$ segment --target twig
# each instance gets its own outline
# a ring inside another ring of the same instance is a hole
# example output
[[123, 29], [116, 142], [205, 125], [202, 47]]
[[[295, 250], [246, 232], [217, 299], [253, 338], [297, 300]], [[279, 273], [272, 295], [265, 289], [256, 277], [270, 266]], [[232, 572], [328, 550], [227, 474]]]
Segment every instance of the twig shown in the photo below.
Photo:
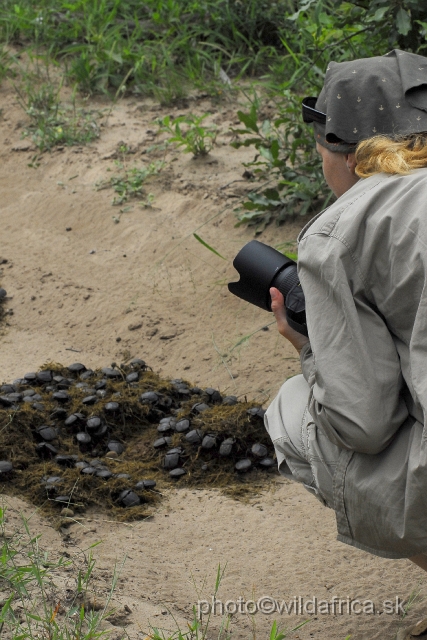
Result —
[[225, 189], [232, 184], [238, 182], [247, 182], [247, 180], [243, 179], [237, 179], [227, 183], [227, 184], [220, 187], [219, 186], [219, 190], [221, 190]]
[[214, 337], [212, 332], [212, 342], [214, 347], [221, 359], [222, 363], [226, 369], [230, 377], [233, 382], [234, 387], [236, 388], [235, 380], [230, 369], [229, 368], [222, 354], [216, 345]]

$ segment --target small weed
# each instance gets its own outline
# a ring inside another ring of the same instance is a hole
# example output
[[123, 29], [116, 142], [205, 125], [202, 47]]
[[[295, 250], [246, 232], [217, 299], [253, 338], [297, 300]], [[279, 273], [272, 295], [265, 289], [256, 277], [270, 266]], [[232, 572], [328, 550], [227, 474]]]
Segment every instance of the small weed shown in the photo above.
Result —
[[[230, 640], [233, 636], [231, 628], [231, 614], [226, 614], [222, 617], [219, 629], [215, 633], [211, 627], [212, 617], [212, 607], [209, 607], [209, 612], [205, 614], [199, 611], [197, 607], [193, 605], [193, 616], [191, 621], [187, 623], [187, 628], [185, 631], [179, 628], [178, 622], [174, 619], [177, 628], [173, 631], [167, 631], [151, 626], [146, 640], [207, 640], [214, 637], [218, 640]], [[218, 565], [217, 574], [213, 594], [205, 600], [195, 581], [194, 576], [192, 576], [192, 582], [196, 591], [199, 602], [202, 601], [208, 603], [215, 602], [226, 568], [221, 569], [221, 565]], [[277, 621], [273, 621], [269, 637], [269, 640], [283, 640], [288, 637], [288, 633], [292, 633], [306, 624], [309, 620], [305, 620], [292, 629], [283, 629], [278, 626]], [[204, 580], [202, 587], [204, 587], [205, 581]]]
[[[101, 630], [100, 625], [113, 612], [110, 608], [111, 598], [119, 576], [118, 571], [114, 572], [112, 584], [104, 605], [99, 611], [93, 611], [87, 604], [88, 598], [92, 597], [91, 584], [95, 562], [92, 553], [93, 544], [88, 553], [82, 552], [81, 562], [67, 555], [55, 559], [40, 547], [40, 536], [35, 536], [30, 532], [28, 521], [22, 518], [22, 526], [11, 533], [6, 530], [6, 510], [0, 507], [0, 590], [6, 592], [7, 596], [0, 611], [0, 634], [19, 640], [35, 640], [39, 638], [47, 638], [59, 640], [69, 640], [76, 638], [83, 640], [97, 640], [108, 636], [108, 632]], [[59, 572], [69, 569], [72, 565], [76, 569], [75, 588], [67, 590], [67, 595], [61, 594], [54, 581]]]
[[16, 61], [14, 57], [3, 47], [0, 47], [0, 83], [8, 76], [13, 76], [15, 73], [13, 66]]
[[[147, 179], [151, 176], [158, 174], [163, 167], [164, 162], [153, 162], [146, 166], [141, 168], [136, 167], [128, 168], [122, 162], [117, 162], [120, 173], [111, 177], [108, 181], [103, 181], [97, 185], [97, 189], [113, 188], [118, 195], [113, 199], [112, 204], [118, 206], [123, 204], [131, 199], [136, 199], [140, 200], [143, 207], [151, 207], [153, 202], [154, 196], [146, 193], [144, 186]], [[115, 223], [119, 222], [120, 218], [116, 216]]]
[[48, 151], [59, 145], [73, 146], [89, 143], [99, 137], [99, 127], [93, 113], [77, 107], [73, 99], [71, 106], [61, 104], [59, 95], [61, 87], [57, 88], [52, 83], [45, 83], [38, 85], [32, 80], [27, 80], [25, 87], [16, 87], [19, 103], [30, 119], [30, 123], [24, 131], [23, 137], [29, 137], [40, 152]]
[[[208, 115], [196, 116], [191, 114], [174, 119], [172, 119], [168, 116], [162, 119], [157, 119], [156, 123], [159, 127], [160, 132], [166, 132], [172, 135], [167, 141], [175, 144], [180, 147], [184, 147], [184, 153], [191, 153], [196, 157], [207, 155], [212, 149], [215, 143], [217, 132], [217, 127], [213, 125], [204, 126], [201, 124]], [[183, 129], [182, 125], [185, 125]]]

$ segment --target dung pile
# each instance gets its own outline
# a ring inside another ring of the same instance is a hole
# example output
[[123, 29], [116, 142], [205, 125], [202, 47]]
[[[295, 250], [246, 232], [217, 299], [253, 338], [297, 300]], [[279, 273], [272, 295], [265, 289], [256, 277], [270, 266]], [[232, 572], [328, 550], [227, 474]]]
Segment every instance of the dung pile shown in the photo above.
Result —
[[264, 410], [253, 403], [240, 402], [233, 396], [222, 397], [216, 389], [194, 387], [182, 380], [165, 380], [153, 373], [143, 360], [135, 359], [128, 365], [115, 365], [94, 371], [77, 362], [67, 367], [50, 363], [37, 372], [27, 374], [12, 383], [0, 385], [0, 491], [23, 496], [52, 514], [78, 514], [91, 505], [110, 511], [115, 518], [125, 520], [137, 519], [149, 515], [161, 495], [161, 489], [171, 483], [199, 486], [219, 487], [235, 496], [253, 493], [275, 469], [272, 446], [263, 425]]

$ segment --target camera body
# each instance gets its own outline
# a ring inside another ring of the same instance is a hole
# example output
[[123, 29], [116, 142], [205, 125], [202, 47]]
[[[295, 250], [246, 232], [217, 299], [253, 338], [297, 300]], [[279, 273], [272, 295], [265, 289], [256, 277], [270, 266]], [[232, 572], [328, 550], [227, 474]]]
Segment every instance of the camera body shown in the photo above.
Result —
[[267, 311], [271, 311], [271, 297], [269, 291], [271, 287], [277, 288], [284, 296], [288, 323], [295, 330], [303, 335], [308, 336], [305, 312], [305, 297], [298, 276], [296, 263], [273, 248], [258, 241], [254, 240], [244, 246], [234, 259], [233, 265], [240, 275], [240, 281], [228, 283], [228, 290], [235, 295]]

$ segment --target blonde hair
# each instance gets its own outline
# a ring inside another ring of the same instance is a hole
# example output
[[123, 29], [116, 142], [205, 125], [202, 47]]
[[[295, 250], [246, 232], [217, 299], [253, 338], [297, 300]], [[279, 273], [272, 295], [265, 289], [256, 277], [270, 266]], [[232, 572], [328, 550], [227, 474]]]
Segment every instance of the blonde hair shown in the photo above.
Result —
[[415, 169], [427, 167], [427, 131], [406, 136], [390, 137], [383, 135], [379, 135], [360, 142], [357, 146], [355, 153], [355, 157], [357, 165], [355, 170], [357, 175], [362, 178], [366, 178], [377, 173], [406, 175]]

